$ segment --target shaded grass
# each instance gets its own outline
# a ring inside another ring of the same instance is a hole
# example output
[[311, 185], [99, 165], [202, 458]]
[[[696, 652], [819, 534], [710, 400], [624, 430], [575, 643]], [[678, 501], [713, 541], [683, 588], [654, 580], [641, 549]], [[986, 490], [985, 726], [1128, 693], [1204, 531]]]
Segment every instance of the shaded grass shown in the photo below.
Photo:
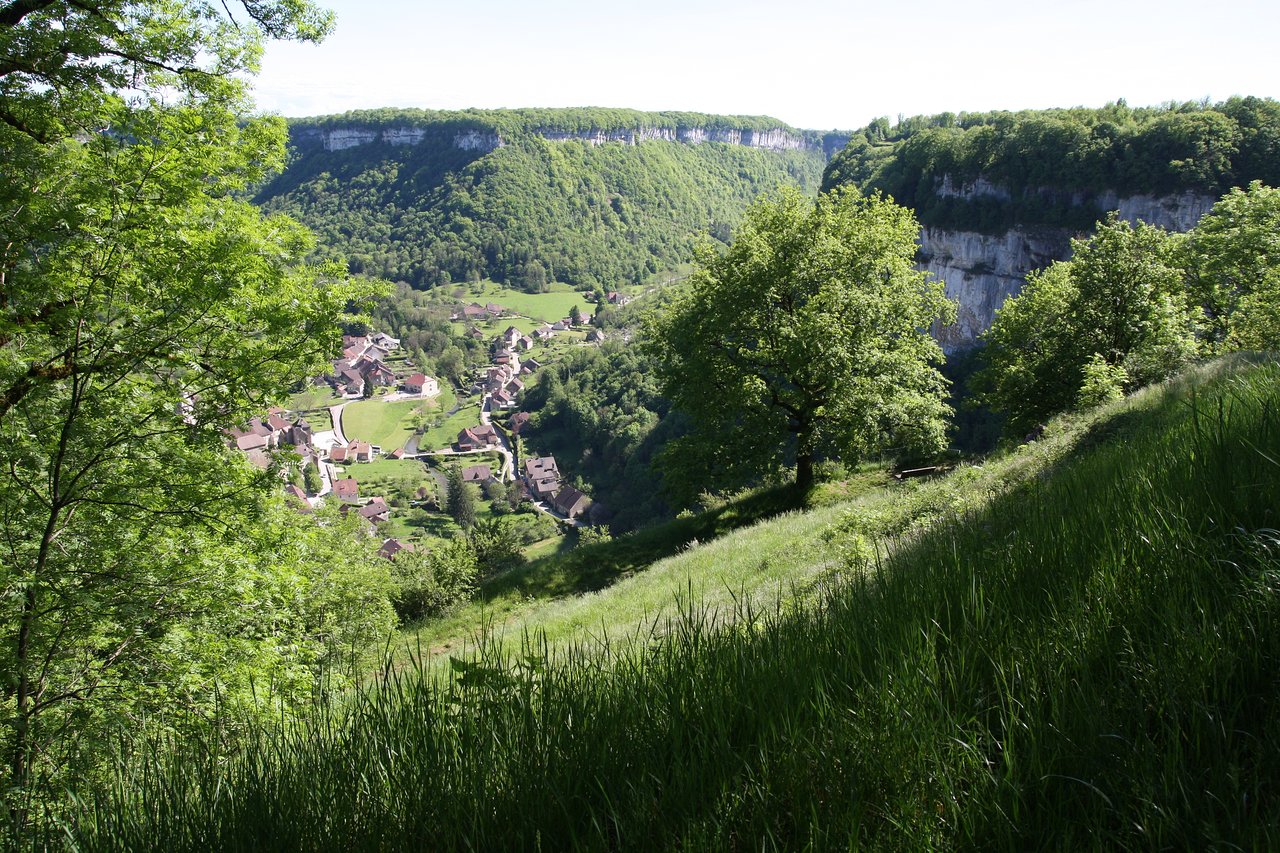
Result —
[[[792, 534], [777, 534], [805, 562], [818, 550], [833, 567], [806, 600], [742, 601], [724, 615], [687, 596], [675, 617], [605, 651], [529, 638], [515, 653], [489, 646], [441, 680], [418, 670], [393, 670], [373, 690], [310, 720], [304, 731], [259, 732], [253, 746], [229, 758], [205, 748], [162, 765], [142, 765], [88, 802], [75, 829], [85, 849], [728, 849], [801, 849], [1271, 848], [1280, 837], [1280, 517], [1280, 371], [1273, 364], [1251, 369], [1228, 364], [1206, 384], [1155, 390], [1111, 413], [1141, 412], [1121, 419], [1087, 419], [1008, 459], [902, 495], [909, 509], [859, 503], [822, 509], [834, 518], [806, 551]], [[805, 516], [789, 515], [768, 524], [783, 529]]]

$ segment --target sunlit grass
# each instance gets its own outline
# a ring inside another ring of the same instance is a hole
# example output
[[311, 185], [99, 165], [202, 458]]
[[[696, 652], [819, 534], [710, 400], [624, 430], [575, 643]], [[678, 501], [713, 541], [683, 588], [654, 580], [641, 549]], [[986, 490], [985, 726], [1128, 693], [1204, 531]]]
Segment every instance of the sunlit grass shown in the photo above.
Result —
[[[260, 733], [250, 747], [228, 757], [207, 748], [179, 751], [170, 762], [138, 764], [87, 802], [75, 828], [83, 849], [155, 850], [558, 849], [1271, 849], [1280, 835], [1280, 376], [1275, 364], [1249, 369], [1236, 360], [1096, 414], [1055, 423], [1042, 441], [997, 461], [896, 493], [892, 502], [867, 495], [806, 514], [787, 515], [700, 545], [624, 580], [597, 574], [595, 599], [615, 607], [593, 611], [590, 597], [556, 602], [528, 624], [551, 630], [504, 649], [490, 643], [443, 674], [412, 666], [393, 669], [370, 690], [294, 729]], [[589, 624], [605, 612], [619, 613], [609, 644]], [[573, 587], [547, 569], [530, 588]], [[668, 597], [680, 599], [652, 621], [635, 621]], [[729, 580], [719, 602], [712, 578]]]

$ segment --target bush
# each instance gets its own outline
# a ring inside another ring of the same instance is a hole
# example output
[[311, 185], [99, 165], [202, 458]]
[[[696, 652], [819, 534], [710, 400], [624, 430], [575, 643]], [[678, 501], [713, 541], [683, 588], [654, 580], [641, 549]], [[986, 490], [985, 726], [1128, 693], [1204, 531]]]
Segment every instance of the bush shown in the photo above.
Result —
[[440, 615], [470, 596], [475, 587], [478, 571], [476, 555], [468, 541], [464, 539], [455, 539], [431, 551], [400, 552], [393, 563], [393, 578], [397, 586], [392, 603], [402, 622]]

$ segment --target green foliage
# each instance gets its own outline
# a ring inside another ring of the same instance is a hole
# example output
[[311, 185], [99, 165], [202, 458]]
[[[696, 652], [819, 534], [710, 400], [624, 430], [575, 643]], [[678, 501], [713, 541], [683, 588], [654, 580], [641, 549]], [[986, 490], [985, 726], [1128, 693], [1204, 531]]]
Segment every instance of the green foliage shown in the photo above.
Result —
[[491, 575], [520, 564], [524, 559], [521, 551], [522, 545], [516, 526], [508, 518], [493, 518], [479, 521], [471, 527], [469, 535], [471, 545], [483, 574]]
[[469, 530], [476, 524], [476, 498], [474, 487], [464, 482], [462, 478], [461, 468], [456, 464], [449, 467], [446, 475], [447, 479], [446, 511], [461, 528]]
[[1008, 415], [1008, 430], [1015, 435], [1025, 434], [1052, 415], [1073, 407], [1082, 397], [1106, 396], [1111, 383], [1123, 375], [1127, 391], [1166, 377], [1195, 354], [1195, 327], [1178, 263], [1179, 239], [1150, 225], [1133, 226], [1113, 216], [1099, 226], [1093, 238], [1072, 241], [1073, 259], [1029, 275], [1021, 294], [1004, 302], [991, 328], [984, 335], [983, 367], [972, 383], [983, 403]]
[[319, 38], [330, 18], [307, 1], [69, 3], [34, 0], [0, 8], [0, 209], [5, 210], [0, 234], [0, 493], [0, 668], [6, 673], [0, 727], [6, 829], [19, 833], [49, 817], [54, 797], [96, 779], [111, 750], [127, 751], [146, 737], [188, 732], [216, 713], [225, 727], [207, 733], [211, 742], [238, 736], [247, 717], [285, 716], [341, 678], [340, 659], [388, 628], [385, 582], [358, 539], [340, 540], [265, 496], [280, 487], [274, 472], [258, 472], [224, 451], [225, 430], [257, 414], [300, 376], [318, 373], [335, 350], [344, 311], [366, 307], [378, 289], [349, 282], [341, 268], [303, 265], [315, 246], [305, 229], [282, 215], [265, 216], [241, 198], [284, 161], [284, 122], [255, 116], [245, 93], [265, 38]]
[[305, 465], [302, 472], [304, 489], [311, 495], [317, 494], [323, 486], [323, 482], [318, 469], [315, 465]]
[[1245, 347], [1261, 349], [1274, 347], [1280, 327], [1275, 325], [1276, 308], [1275, 279], [1280, 270], [1280, 190], [1254, 182], [1245, 189], [1235, 188], [1222, 197], [1189, 235], [1184, 257], [1190, 291], [1204, 309], [1207, 345], [1214, 350]]
[[[283, 175], [265, 186], [257, 198], [266, 208], [294, 214], [320, 235], [325, 256], [346, 255], [353, 271], [406, 282], [420, 288], [489, 278], [537, 294], [555, 280], [583, 287], [641, 281], [650, 273], [686, 262], [697, 235], [718, 223], [736, 224], [752, 199], [785, 184], [815, 189], [824, 160], [820, 150], [774, 152], [720, 143], [693, 145], [659, 141], [594, 146], [581, 140], [548, 141], [537, 134], [623, 129], [645, 121], [678, 123], [682, 119], [620, 111], [477, 111], [469, 114], [397, 113], [370, 118], [370, 127], [419, 125], [426, 135], [420, 143], [408, 146], [369, 144], [331, 153], [305, 141], [309, 129], [367, 120], [358, 115], [298, 121], [291, 126], [300, 154]], [[505, 144], [491, 151], [458, 149], [454, 144], [456, 134], [479, 129], [502, 133]], [[711, 127], [723, 119], [698, 117]]]
[[[1104, 194], [1171, 194], [1187, 190], [1218, 194], [1253, 180], [1280, 186], [1280, 104], [1273, 99], [1231, 98], [1219, 104], [1185, 103], [1134, 109], [1120, 102], [1097, 109], [1080, 108], [1008, 112], [946, 114], [902, 119], [891, 131], [884, 120], [855, 133], [850, 144], [831, 161], [824, 177], [824, 190], [849, 183], [865, 191], [880, 190], [915, 209], [923, 224], [947, 228], [1001, 233], [1014, 225], [1042, 225], [1084, 229], [1105, 212], [1100, 202]], [[966, 199], [943, 191], [945, 178], [956, 188], [974, 184], [981, 178], [995, 186]]]
[[470, 596], [475, 586], [479, 572], [475, 550], [465, 538], [459, 537], [440, 544], [429, 550], [402, 551], [395, 557], [392, 570], [395, 586], [393, 601], [396, 612], [404, 623], [442, 614]]
[[1089, 408], [1123, 399], [1125, 387], [1129, 384], [1130, 378], [1122, 366], [1109, 364], [1101, 355], [1094, 353], [1083, 366], [1082, 371], [1083, 380], [1077, 399], [1078, 405], [1083, 408]]
[[555, 456], [563, 473], [591, 484], [592, 496], [613, 514], [609, 522], [615, 532], [627, 531], [670, 515], [659, 480], [650, 466], [659, 448], [684, 429], [682, 418], [672, 413], [670, 405], [657, 388], [653, 359], [639, 347], [623, 343], [617, 336], [598, 347], [577, 349], [567, 357], [541, 371], [539, 381], [526, 392], [525, 408], [537, 414], [521, 434], [531, 453]]
[[887, 447], [935, 450], [944, 445], [946, 405], [942, 378], [933, 364], [942, 360], [941, 351], [926, 329], [954, 313], [940, 283], [913, 269], [918, 225], [909, 211], [879, 196], [865, 198], [850, 190], [821, 195], [816, 204], [793, 191], [754, 206], [727, 252], [721, 255], [704, 245], [690, 290], [651, 323], [649, 341], [663, 392], [693, 418], [696, 432], [669, 445], [663, 465], [693, 487], [733, 485], [757, 479], [789, 454], [795, 458], [801, 490], [812, 485], [812, 465], [821, 454], [852, 460]]

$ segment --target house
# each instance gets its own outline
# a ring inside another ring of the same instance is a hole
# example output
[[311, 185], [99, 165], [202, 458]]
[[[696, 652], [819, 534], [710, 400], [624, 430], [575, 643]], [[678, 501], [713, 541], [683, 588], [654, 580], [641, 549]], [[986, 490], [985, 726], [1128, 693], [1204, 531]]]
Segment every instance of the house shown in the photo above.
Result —
[[525, 461], [525, 478], [535, 499], [544, 500], [548, 499], [560, 489], [560, 472], [553, 456], [531, 458]]
[[336, 446], [330, 449], [329, 456], [331, 462], [338, 463], [367, 463], [373, 461], [374, 453], [371, 445], [361, 440], [357, 440], [349, 445], [343, 446]]
[[265, 451], [269, 446], [269, 441], [268, 437], [252, 433], [247, 433], [240, 436], [235, 439], [236, 448], [241, 451], [247, 453], [251, 451]]
[[387, 387], [395, 384], [395, 373], [380, 360], [366, 356], [361, 357], [356, 363], [352, 365], [352, 369], [368, 383], [378, 386]]
[[298, 501], [301, 501], [304, 505], [308, 504], [308, 499], [305, 491], [299, 487], [293, 484], [289, 484], [285, 486], [285, 491], [288, 496]]
[[523, 375], [529, 375], [541, 368], [542, 364], [535, 359], [530, 358], [524, 361], [521, 366], [520, 373]]
[[561, 476], [554, 456], [546, 456], [527, 459], [524, 466], [526, 477], [531, 480], [549, 476], [557, 479]]
[[440, 392], [438, 381], [434, 378], [420, 372], [412, 375], [404, 380], [405, 392], [412, 394], [422, 394], [426, 396], [437, 396]]
[[518, 412], [511, 418], [510, 427], [511, 434], [518, 436], [523, 427], [527, 425], [531, 419], [531, 415], [527, 412]]
[[570, 486], [566, 486], [554, 495], [551, 504], [568, 518], [573, 519], [578, 517], [585, 513], [591, 504], [590, 499], [580, 491]]
[[358, 514], [367, 521], [373, 524], [385, 522], [389, 520], [390, 508], [382, 497], [378, 496], [373, 498], [358, 510]]
[[353, 477], [348, 477], [343, 479], [335, 480], [333, 484], [333, 490], [338, 499], [344, 502], [353, 503], [359, 500], [359, 488], [358, 483]]
[[529, 335], [523, 335], [516, 341], [516, 348], [520, 350], [529, 351], [534, 347], [534, 341]]
[[313, 438], [313, 429], [307, 421], [300, 417], [292, 424], [287, 436], [287, 442], [297, 447], [311, 447]]
[[621, 306], [626, 304], [632, 300], [630, 298], [616, 291], [610, 291], [606, 297], [609, 304]]
[[505, 348], [513, 348], [523, 336], [522, 332], [514, 326], [509, 326], [499, 338], [499, 345]]
[[291, 429], [292, 425], [285, 419], [278, 414], [270, 414], [267, 419], [266, 424], [272, 431], [278, 435]]
[[377, 332], [370, 336], [370, 340], [373, 345], [388, 352], [398, 349], [400, 345], [400, 340], [381, 332]]
[[552, 326], [546, 325], [533, 331], [532, 335], [535, 340], [545, 341], [555, 337], [555, 332]]
[[484, 339], [486, 336], [483, 331], [476, 327], [472, 326], [467, 331], [467, 336], [473, 339], [480, 340]]
[[412, 552], [416, 549], [412, 542], [403, 542], [396, 538], [388, 538], [383, 543], [378, 550], [379, 555], [389, 560], [394, 560], [395, 556], [402, 552]]
[[500, 305], [491, 302], [486, 304], [484, 310], [491, 316], [496, 317], [500, 317], [507, 314], [507, 309]]
[[458, 438], [457, 445], [460, 450], [472, 450], [485, 448], [498, 443], [498, 435], [491, 425], [478, 425], [461, 431]]
[[586, 339], [586, 343], [601, 343], [606, 339], [603, 331], [598, 329], [594, 329], [587, 334]]
[[504, 387], [504, 390], [509, 394], [513, 396], [517, 395], [525, 389], [525, 386], [523, 382], [517, 378], [513, 378], [508, 381]]
[[489, 315], [485, 308], [476, 303], [471, 303], [464, 306], [452, 315], [452, 319], [457, 320], [484, 320], [488, 319]]
[[470, 483], [484, 483], [494, 478], [489, 464], [477, 465], [463, 468], [461, 473], [463, 482]]
[[403, 459], [405, 456], [405, 452], [403, 448], [398, 448], [389, 454], [390, 458], [398, 461]]
[[517, 404], [515, 398], [504, 388], [496, 391], [490, 396], [492, 406], [503, 409], [514, 408]]
[[571, 329], [571, 323], [566, 319], [562, 320], [559, 320], [552, 324], [550, 328], [554, 331], [567, 331]]

